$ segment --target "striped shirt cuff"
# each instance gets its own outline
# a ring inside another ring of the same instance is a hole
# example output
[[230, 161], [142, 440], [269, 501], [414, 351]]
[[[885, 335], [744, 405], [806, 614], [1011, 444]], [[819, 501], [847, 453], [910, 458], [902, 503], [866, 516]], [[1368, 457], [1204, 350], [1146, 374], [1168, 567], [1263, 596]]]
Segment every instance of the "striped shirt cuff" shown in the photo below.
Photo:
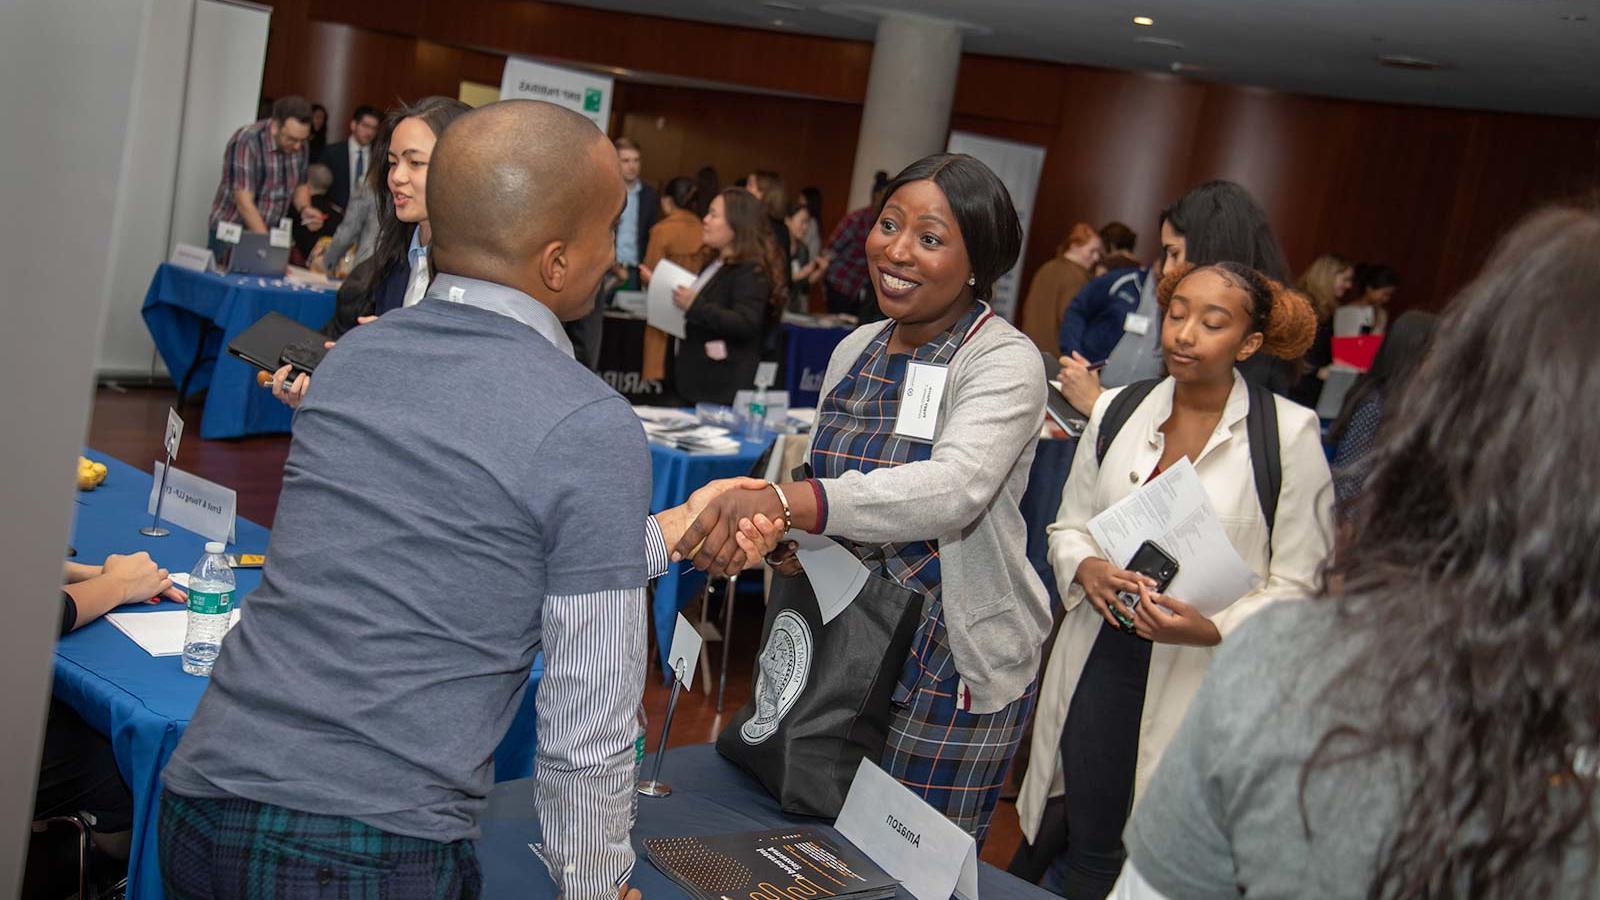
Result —
[[636, 861], [630, 837], [636, 779], [634, 752], [638, 729], [635, 715], [642, 697], [646, 666], [646, 591], [642, 588], [547, 597], [543, 609], [543, 643], [546, 665], [536, 699], [539, 739], [537, 753], [537, 810], [544, 839], [544, 858], [564, 900], [614, 900], [618, 887], [629, 879]]
[[653, 580], [660, 577], [666, 573], [671, 563], [669, 552], [660, 525], [654, 515], [646, 518], [645, 531], [646, 579]]

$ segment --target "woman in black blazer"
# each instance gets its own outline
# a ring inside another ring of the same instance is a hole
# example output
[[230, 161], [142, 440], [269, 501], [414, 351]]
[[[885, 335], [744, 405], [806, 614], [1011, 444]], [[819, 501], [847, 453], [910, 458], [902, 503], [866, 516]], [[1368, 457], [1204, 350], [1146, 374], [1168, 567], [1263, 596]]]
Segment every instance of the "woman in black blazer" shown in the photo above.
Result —
[[[365, 177], [378, 202], [379, 231], [373, 254], [354, 268], [338, 290], [334, 314], [321, 330], [331, 343], [359, 324], [405, 305], [409, 293], [414, 304], [427, 284], [429, 268], [427, 249], [432, 237], [426, 210], [426, 174], [433, 147], [446, 127], [471, 108], [456, 99], [435, 96], [390, 111], [373, 145], [373, 158], [378, 162]], [[278, 399], [297, 409], [312, 379], [303, 373], [290, 382], [290, 366], [281, 367], [267, 384]]]
[[703, 243], [713, 256], [695, 284], [675, 290], [674, 302], [686, 312], [686, 335], [679, 348], [676, 365], [676, 389], [687, 403], [711, 402], [731, 405], [738, 390], [752, 388], [765, 337], [782, 310], [784, 282], [762, 203], [748, 192], [735, 188], [722, 191], [713, 200], [703, 222]]

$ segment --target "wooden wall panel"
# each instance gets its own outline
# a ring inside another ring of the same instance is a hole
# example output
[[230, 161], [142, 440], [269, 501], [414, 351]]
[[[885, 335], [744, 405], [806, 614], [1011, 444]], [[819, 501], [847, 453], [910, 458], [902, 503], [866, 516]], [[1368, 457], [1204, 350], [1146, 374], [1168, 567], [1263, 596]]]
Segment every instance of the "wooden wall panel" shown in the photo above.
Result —
[[293, 0], [309, 3], [312, 18], [504, 54], [517, 54], [724, 82], [733, 85], [859, 102], [864, 95], [872, 48], [867, 43], [630, 14], [528, 0]]
[[[1140, 233], [1139, 255], [1155, 254], [1157, 212], [1187, 189], [1210, 178], [1232, 178], [1249, 188], [1267, 212], [1296, 272], [1324, 251], [1395, 265], [1405, 279], [1396, 305], [1438, 307], [1471, 277], [1498, 236], [1529, 208], [1600, 186], [1600, 121], [1409, 107], [1311, 97], [1148, 74], [969, 55], [961, 61], [951, 127], [1044, 146], [1047, 154], [1022, 274], [1029, 278], [1075, 221], [1125, 221]], [[263, 90], [269, 97], [298, 91], [329, 106], [336, 140], [354, 104], [455, 93], [461, 79], [497, 83], [506, 52], [620, 68], [612, 132], [627, 132], [645, 148], [645, 175], [655, 181], [710, 163], [728, 180], [758, 165], [782, 171], [791, 190], [814, 183], [824, 192], [826, 228], [843, 210], [871, 54], [870, 44], [573, 7], [537, 0], [268, 0], [275, 6]], [[696, 88], [659, 86], [630, 79], [629, 71], [716, 83]]]

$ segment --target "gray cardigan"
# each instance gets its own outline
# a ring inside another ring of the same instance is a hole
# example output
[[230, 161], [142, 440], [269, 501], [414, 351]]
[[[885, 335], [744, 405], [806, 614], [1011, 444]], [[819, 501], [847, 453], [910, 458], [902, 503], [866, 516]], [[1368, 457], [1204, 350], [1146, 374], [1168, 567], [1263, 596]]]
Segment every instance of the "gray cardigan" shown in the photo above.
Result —
[[[852, 471], [820, 482], [828, 502], [824, 534], [867, 543], [938, 540], [946, 627], [956, 668], [972, 693], [972, 713], [994, 713], [1022, 696], [1038, 672], [1041, 648], [1052, 624], [1047, 592], [1026, 557], [1026, 529], [1020, 508], [1043, 419], [1047, 385], [1040, 355], [1031, 340], [1007, 322], [995, 317], [972, 335], [951, 362], [930, 460], [862, 473]], [[823, 397], [842, 379], [886, 323], [880, 322], [860, 327], [842, 341], [833, 353], [821, 389]]]

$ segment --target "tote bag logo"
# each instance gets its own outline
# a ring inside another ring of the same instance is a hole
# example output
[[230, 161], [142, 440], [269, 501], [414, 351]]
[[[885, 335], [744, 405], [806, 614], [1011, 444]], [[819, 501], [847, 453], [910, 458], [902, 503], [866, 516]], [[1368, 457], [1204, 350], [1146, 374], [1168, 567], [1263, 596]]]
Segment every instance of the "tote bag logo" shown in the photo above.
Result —
[[773, 735], [806, 686], [814, 654], [812, 633], [804, 618], [793, 610], [785, 609], [776, 615], [767, 643], [758, 660], [758, 673], [755, 688], [755, 712], [740, 729], [740, 735], [747, 744], [758, 745]]

